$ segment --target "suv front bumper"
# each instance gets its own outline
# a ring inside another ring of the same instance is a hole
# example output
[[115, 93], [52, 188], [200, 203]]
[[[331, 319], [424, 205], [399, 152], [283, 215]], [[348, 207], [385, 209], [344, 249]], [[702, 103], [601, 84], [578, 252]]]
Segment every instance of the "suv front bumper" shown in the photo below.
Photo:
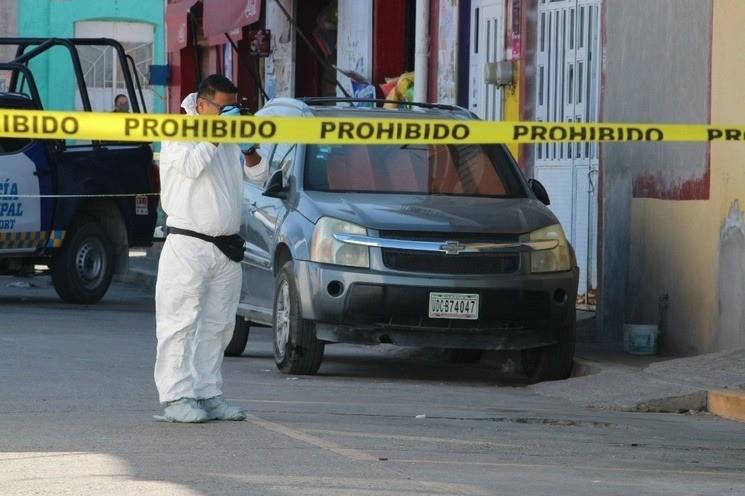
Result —
[[[579, 272], [577, 268], [567, 272], [540, 274], [517, 274], [493, 276], [451, 276], [439, 274], [419, 274], [384, 272], [326, 265], [304, 261], [295, 261], [294, 268], [304, 319], [315, 321], [318, 338], [326, 341], [365, 344], [391, 343], [402, 346], [498, 350], [531, 348], [557, 343], [557, 331], [566, 326], [573, 325]], [[479, 320], [429, 319], [429, 292], [474, 293], [480, 295]]]

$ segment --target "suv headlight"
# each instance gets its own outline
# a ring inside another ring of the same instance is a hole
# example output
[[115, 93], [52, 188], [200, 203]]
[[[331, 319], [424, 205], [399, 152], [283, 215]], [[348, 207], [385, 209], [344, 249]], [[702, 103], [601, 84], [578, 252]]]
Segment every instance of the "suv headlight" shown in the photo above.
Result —
[[365, 268], [369, 268], [369, 247], [359, 246], [338, 242], [332, 235], [341, 233], [363, 235], [367, 235], [367, 228], [349, 222], [327, 217], [322, 217], [315, 226], [311, 246], [311, 258], [313, 262]]
[[566, 271], [571, 270], [571, 258], [569, 245], [562, 228], [559, 224], [550, 226], [534, 231], [526, 235], [529, 242], [536, 242], [557, 241], [554, 247], [546, 250], [534, 251], [530, 252], [531, 262], [531, 273], [538, 273]]

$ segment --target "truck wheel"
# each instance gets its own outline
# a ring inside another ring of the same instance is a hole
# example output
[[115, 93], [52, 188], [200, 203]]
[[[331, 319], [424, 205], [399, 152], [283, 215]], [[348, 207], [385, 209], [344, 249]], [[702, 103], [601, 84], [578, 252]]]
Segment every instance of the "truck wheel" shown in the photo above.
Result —
[[576, 336], [576, 317], [573, 317], [570, 323], [560, 329], [558, 334], [559, 342], [553, 345], [535, 349], [523, 350], [521, 356], [523, 369], [530, 381], [534, 383], [567, 379], [570, 375], [573, 367]]
[[245, 349], [250, 329], [250, 323], [240, 316], [236, 316], [234, 329], [232, 337], [224, 353], [225, 356], [234, 357], [242, 355], [242, 354]]
[[53, 258], [50, 270], [52, 281], [57, 294], [66, 302], [80, 304], [92, 304], [97, 302], [104, 296], [110, 285], [113, 272], [114, 246], [107, 233], [99, 223], [89, 218], [84, 218], [79, 221], [70, 229], [61, 249]]
[[292, 266], [292, 261], [285, 264], [275, 279], [275, 293], [273, 313], [274, 347], [274, 353], [275, 363], [280, 371], [287, 374], [314, 375], [322, 363], [325, 344], [316, 339], [314, 323], [303, 319], [300, 313], [300, 303]]

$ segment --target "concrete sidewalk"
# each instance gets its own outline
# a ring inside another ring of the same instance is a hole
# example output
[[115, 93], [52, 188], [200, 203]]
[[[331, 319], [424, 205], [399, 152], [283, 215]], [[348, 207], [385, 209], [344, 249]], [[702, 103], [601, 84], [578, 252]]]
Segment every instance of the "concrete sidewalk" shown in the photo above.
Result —
[[[655, 412], [707, 411], [709, 392], [720, 398], [723, 390], [734, 396], [745, 393], [745, 349], [740, 349], [682, 358], [664, 357], [639, 357], [617, 352], [602, 351], [588, 347], [578, 347], [576, 359], [583, 375], [566, 380], [533, 385], [531, 389], [541, 395], [565, 399], [589, 407], [625, 411]], [[739, 404], [745, 407], [745, 403], [734, 401], [729, 410], [728, 418], [734, 418], [737, 414], [731, 410]], [[721, 414], [720, 410], [713, 412]], [[741, 413], [745, 416], [745, 409]]]
[[[584, 344], [594, 317], [586, 312], [577, 312], [584, 329], [578, 329], [579, 342], [576, 355], [575, 376], [567, 380], [537, 384], [530, 389], [543, 396], [562, 398], [586, 407], [623, 411], [652, 412], [672, 412], [707, 411], [711, 402], [712, 412], [727, 418], [745, 421], [745, 349], [681, 358], [655, 356], [647, 357], [630, 355], [620, 351], [609, 352], [591, 344]], [[156, 243], [151, 249], [134, 252], [130, 259], [130, 271], [120, 280], [154, 291], [157, 272], [157, 262], [163, 243]]]

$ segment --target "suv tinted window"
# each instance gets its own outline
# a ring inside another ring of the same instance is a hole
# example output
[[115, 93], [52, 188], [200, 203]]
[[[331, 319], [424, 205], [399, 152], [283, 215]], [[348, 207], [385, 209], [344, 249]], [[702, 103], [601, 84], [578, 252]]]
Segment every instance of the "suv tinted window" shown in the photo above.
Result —
[[[31, 139], [27, 138], [16, 138], [0, 137], [0, 154], [10, 154], [17, 153], [24, 149], [31, 143]], [[20, 95], [16, 95], [12, 97], [0, 99], [0, 108], [7, 109], [33, 109], [34, 106], [31, 100], [24, 98]]]
[[526, 197], [525, 192], [512, 163], [500, 146], [491, 145], [309, 145], [306, 152], [305, 189], [324, 191], [389, 193], [500, 197]]
[[0, 154], [13, 154], [19, 152], [28, 146], [31, 142], [31, 140], [26, 138], [0, 138]]

